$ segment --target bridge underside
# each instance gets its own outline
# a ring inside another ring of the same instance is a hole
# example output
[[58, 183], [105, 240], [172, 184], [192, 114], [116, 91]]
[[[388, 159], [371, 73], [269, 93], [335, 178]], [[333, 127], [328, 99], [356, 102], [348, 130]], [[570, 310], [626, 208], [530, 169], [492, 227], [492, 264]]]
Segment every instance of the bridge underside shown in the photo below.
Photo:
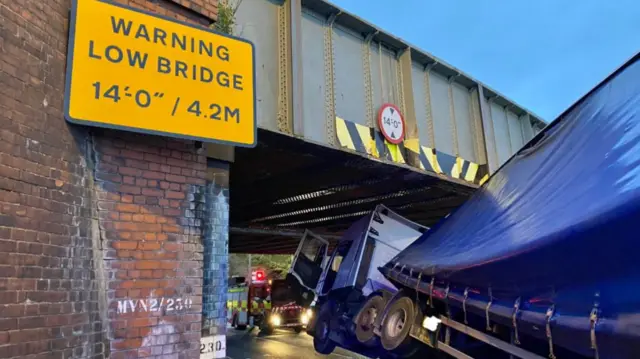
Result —
[[357, 154], [334, 149], [260, 129], [258, 146], [253, 149], [237, 148], [231, 171], [231, 224], [229, 250], [233, 253], [256, 253], [275, 254], [294, 253], [302, 232], [308, 229], [334, 240], [359, 217], [364, 215], [377, 204], [383, 204], [404, 216], [423, 225], [431, 226], [467, 199], [474, 189], [469, 184], [419, 172], [407, 166], [401, 166], [370, 159]]

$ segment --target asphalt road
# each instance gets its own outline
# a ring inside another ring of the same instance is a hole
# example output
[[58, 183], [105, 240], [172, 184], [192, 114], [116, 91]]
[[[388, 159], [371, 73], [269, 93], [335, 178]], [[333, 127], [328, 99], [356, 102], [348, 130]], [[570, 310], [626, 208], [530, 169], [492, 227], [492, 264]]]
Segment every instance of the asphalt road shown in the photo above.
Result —
[[296, 334], [292, 331], [284, 330], [277, 330], [271, 335], [266, 336], [258, 333], [257, 328], [250, 332], [237, 332], [233, 329], [229, 329], [227, 337], [226, 354], [229, 359], [260, 359], [264, 358], [275, 359], [306, 359], [317, 358], [340, 359], [367, 359], [364, 357], [338, 348], [330, 355], [321, 355], [316, 353], [313, 348], [312, 337], [305, 333]]

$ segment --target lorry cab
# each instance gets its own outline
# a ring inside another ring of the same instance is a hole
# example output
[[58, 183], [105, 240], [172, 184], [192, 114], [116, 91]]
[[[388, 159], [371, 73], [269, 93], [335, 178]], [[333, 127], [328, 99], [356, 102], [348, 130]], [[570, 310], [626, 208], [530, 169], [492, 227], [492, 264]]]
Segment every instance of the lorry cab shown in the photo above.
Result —
[[302, 305], [308, 305], [320, 298], [336, 291], [357, 289], [367, 296], [373, 292], [386, 288], [395, 288], [376, 268], [385, 264], [397, 253], [429, 229], [404, 218], [382, 205], [378, 205], [370, 215], [363, 217], [349, 227], [334, 247], [330, 249], [330, 243], [320, 236], [310, 231], [306, 231], [301, 240], [293, 260], [288, 276], [290, 281], [296, 281], [303, 293], [300, 301]]
[[[293, 290], [299, 292], [298, 303], [304, 306], [311, 306], [313, 311], [306, 332], [314, 336], [314, 346], [319, 353], [328, 354], [337, 345], [364, 355], [369, 355], [358, 340], [364, 335], [356, 336], [355, 319], [363, 309], [363, 305], [371, 296], [390, 297], [397, 291], [394, 285], [377, 270], [429, 229], [407, 219], [379, 204], [374, 210], [351, 225], [343, 234], [339, 241], [333, 246], [323, 238], [309, 231], [305, 233], [300, 243], [288, 275]], [[316, 341], [319, 320], [322, 326], [325, 337]], [[373, 337], [372, 329], [367, 329], [365, 335]], [[376, 343], [367, 343], [363, 346], [375, 347]]]

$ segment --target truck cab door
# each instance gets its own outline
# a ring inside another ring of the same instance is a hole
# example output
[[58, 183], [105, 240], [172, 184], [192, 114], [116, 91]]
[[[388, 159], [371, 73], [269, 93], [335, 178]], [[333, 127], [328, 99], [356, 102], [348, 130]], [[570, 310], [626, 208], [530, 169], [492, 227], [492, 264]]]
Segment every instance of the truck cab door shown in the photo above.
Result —
[[306, 230], [301, 240], [291, 265], [289, 272], [289, 276], [295, 277], [301, 288], [301, 297], [298, 303], [303, 305], [312, 301], [315, 294], [315, 290], [318, 283], [327, 263], [329, 242], [321, 237], [308, 230]]

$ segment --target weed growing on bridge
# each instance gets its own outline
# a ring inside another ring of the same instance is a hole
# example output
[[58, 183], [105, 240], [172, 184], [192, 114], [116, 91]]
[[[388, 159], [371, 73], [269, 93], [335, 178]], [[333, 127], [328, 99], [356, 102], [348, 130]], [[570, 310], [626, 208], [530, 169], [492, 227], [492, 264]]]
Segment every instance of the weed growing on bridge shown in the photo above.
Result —
[[218, 19], [211, 27], [219, 32], [232, 35], [233, 33], [235, 22], [235, 15], [239, 7], [243, 0], [221, 0], [218, 5]]

